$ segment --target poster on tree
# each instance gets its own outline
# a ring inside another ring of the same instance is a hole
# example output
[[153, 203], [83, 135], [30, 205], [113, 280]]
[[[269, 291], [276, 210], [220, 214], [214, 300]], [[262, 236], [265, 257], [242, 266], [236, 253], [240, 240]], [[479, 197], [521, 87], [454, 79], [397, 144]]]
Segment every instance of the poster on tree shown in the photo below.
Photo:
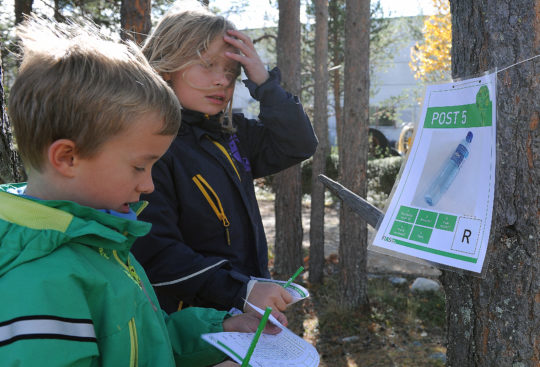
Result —
[[488, 243], [491, 224], [495, 178], [496, 148], [496, 72], [480, 77], [446, 84], [427, 86], [420, 120], [416, 127], [414, 139], [400, 177], [396, 183], [384, 216], [369, 249], [399, 256], [411, 257], [452, 268], [458, 268], [478, 273], [482, 272]]

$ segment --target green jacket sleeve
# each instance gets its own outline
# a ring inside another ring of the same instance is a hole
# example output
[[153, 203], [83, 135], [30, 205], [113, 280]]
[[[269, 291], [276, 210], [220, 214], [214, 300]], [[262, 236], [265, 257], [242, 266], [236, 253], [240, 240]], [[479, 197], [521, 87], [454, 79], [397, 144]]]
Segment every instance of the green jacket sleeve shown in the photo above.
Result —
[[220, 311], [208, 308], [189, 307], [183, 310], [165, 316], [165, 320], [174, 354], [176, 365], [184, 367], [203, 367], [213, 365], [223, 361], [227, 357], [223, 353], [203, 340], [200, 335], [207, 333], [223, 332], [223, 321], [227, 315], [227, 311]]
[[0, 366], [37, 366], [41, 365], [58, 366], [90, 367], [99, 356], [99, 352], [93, 329], [93, 324], [86, 299], [81, 289], [72, 278], [66, 277], [57, 281], [56, 274], [50, 270], [50, 276], [45, 277], [42, 272], [35, 272], [32, 266], [22, 266], [0, 278], [0, 292], [2, 299], [0, 306]]

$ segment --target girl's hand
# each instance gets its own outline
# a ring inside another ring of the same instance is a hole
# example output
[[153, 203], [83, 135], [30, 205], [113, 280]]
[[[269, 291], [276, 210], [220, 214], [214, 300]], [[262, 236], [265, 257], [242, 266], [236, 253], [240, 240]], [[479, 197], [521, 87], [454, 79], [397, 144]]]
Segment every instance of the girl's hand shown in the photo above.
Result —
[[[272, 307], [272, 315], [281, 323], [286, 326], [287, 322], [285, 315], [280, 312], [285, 310], [292, 301], [292, 296], [281, 286], [274, 283], [260, 282], [256, 282], [251, 291], [247, 300], [247, 301], [263, 310], [267, 307]], [[246, 304], [244, 311], [247, 312], [253, 312], [259, 314]]]
[[240, 54], [232, 52], [226, 52], [226, 56], [240, 63], [243, 67], [247, 77], [257, 85], [263, 84], [269, 77], [269, 75], [262, 61], [256, 51], [252, 41], [250, 38], [241, 32], [236, 30], [228, 30], [226, 35], [224, 37], [224, 41], [241, 51]]
[[[257, 329], [261, 319], [262, 315], [255, 313], [244, 313], [242, 314], [236, 315], [226, 319], [223, 322], [223, 330], [227, 332], [255, 332]], [[266, 334], [270, 334], [273, 335], [277, 334], [282, 330], [277, 326], [269, 322], [267, 322], [264, 330], [262, 331]], [[278, 319], [280, 322], [282, 321]]]
[[270, 307], [276, 311], [284, 311], [288, 305], [292, 302], [292, 296], [279, 284], [267, 282], [256, 282], [251, 291], [247, 300], [247, 301], [264, 310], [266, 307]]

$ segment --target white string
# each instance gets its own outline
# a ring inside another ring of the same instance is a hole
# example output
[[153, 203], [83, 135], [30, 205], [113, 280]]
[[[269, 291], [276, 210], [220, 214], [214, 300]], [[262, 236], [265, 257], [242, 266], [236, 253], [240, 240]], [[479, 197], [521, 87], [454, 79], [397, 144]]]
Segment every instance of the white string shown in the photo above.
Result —
[[523, 63], [527, 62], [536, 58], [540, 57], [540, 53], [539, 55], [534, 56], [525, 60], [523, 60], [519, 62], [512, 64], [502, 69], [496, 71], [496, 73], [502, 72], [503, 71], [507, 69]]

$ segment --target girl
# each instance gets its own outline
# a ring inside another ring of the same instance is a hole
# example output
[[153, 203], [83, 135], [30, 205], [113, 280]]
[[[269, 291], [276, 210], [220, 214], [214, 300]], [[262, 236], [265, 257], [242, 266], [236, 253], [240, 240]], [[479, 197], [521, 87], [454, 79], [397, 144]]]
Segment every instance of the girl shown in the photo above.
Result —
[[[268, 306], [283, 312], [292, 297], [279, 285], [251, 280], [251, 276], [269, 278], [267, 244], [254, 190], [253, 179], [275, 173], [309, 158], [318, 144], [311, 125], [298, 99], [282, 89], [279, 70], [267, 71], [257, 53], [250, 38], [240, 32], [227, 20], [204, 10], [171, 11], [159, 23], [144, 45], [143, 51], [150, 63], [172, 87], [182, 106], [182, 125], [169, 150], [153, 168], [155, 192], [143, 198], [151, 203], [139, 218], [153, 223], [151, 234], [137, 242], [132, 251], [146, 269], [164, 309], [170, 313], [185, 305], [205, 306], [225, 310], [233, 308], [245, 310], [246, 300], [262, 308]], [[259, 120], [246, 119], [242, 114], [232, 114], [231, 107], [236, 78], [240, 73], [241, 66], [249, 79], [244, 81], [252, 96], [260, 102]]]

